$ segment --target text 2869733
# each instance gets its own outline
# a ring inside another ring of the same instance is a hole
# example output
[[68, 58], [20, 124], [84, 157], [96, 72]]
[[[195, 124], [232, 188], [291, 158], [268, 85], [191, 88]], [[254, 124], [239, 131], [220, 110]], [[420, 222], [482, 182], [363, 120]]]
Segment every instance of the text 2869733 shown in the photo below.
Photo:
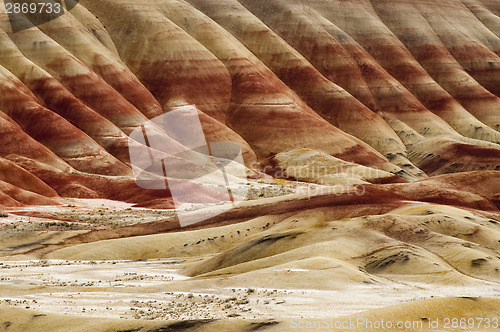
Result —
[[61, 3], [53, 2], [45, 2], [41, 1], [37, 2], [26, 1], [21, 3], [17, 2], [11, 3], [13, 2], [6, 2], [5, 5], [7, 14], [62, 14], [64, 10]]

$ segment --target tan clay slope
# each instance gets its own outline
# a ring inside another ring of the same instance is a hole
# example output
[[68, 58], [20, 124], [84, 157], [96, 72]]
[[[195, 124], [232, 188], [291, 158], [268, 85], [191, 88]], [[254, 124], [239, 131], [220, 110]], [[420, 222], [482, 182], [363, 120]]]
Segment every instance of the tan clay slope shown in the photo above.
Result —
[[[133, 179], [128, 150], [129, 136], [133, 129], [177, 106], [196, 104], [208, 141], [232, 141], [241, 147], [247, 167], [277, 175], [275, 170], [284, 169], [282, 176], [323, 184], [376, 183], [411, 181], [439, 174], [500, 169], [500, 74], [500, 10], [496, 1], [478, 0], [415, 1], [383, 0], [372, 1], [226, 0], [222, 1], [192, 0], [91, 1], [83, 0], [71, 11], [52, 21], [24, 31], [13, 32], [2, 0], [0, 9], [0, 156], [23, 168], [65, 196], [118, 198], [110, 188]], [[308, 161], [330, 170], [323, 176], [316, 173]], [[145, 192], [144, 197], [150, 199], [169, 196], [168, 192], [153, 194]], [[356, 177], [346, 176], [346, 168], [355, 169]], [[297, 176], [297, 166], [308, 174]], [[24, 190], [20, 177], [13, 180]], [[100, 181], [86, 179], [91, 175], [100, 177]]]
[[[400, 227], [416, 223], [412, 230], [408, 230], [408, 239], [397, 238], [401, 241], [414, 241], [412, 234], [416, 236], [425, 228], [430, 227], [418, 221], [420, 214], [424, 221], [435, 219], [433, 215], [439, 214], [448, 215], [450, 227], [464, 228], [463, 222], [478, 217], [483, 228], [471, 232], [471, 236], [475, 237], [487, 230], [491, 231], [486, 242], [484, 238], [477, 238], [479, 245], [488, 248], [497, 248], [498, 241], [496, 232], [500, 216], [498, 210], [499, 203], [498, 194], [500, 189], [497, 172], [486, 172], [489, 180], [482, 180], [483, 172], [464, 174], [465, 178], [458, 174], [442, 176], [407, 184], [365, 185], [364, 194], [359, 196], [350, 191], [339, 192], [312, 193], [312, 197], [297, 195], [247, 202], [233, 210], [187, 228], [185, 230], [205, 229], [200, 234], [225, 235], [223, 229], [210, 229], [214, 226], [231, 225], [231, 236], [236, 230], [244, 232], [234, 238], [228, 236], [213, 242], [212, 250], [225, 250], [231, 245], [250, 240], [252, 235], [265, 236], [260, 233], [279, 233], [274, 225], [295, 215], [304, 215], [303, 221], [289, 227], [308, 229], [312, 221], [321, 218], [317, 226], [338, 220], [349, 229], [349, 224], [355, 225], [371, 214], [375, 228], [375, 219], [381, 219], [379, 227], [385, 227], [383, 220], [392, 218], [388, 214], [401, 216], [397, 223], [403, 222]], [[175, 241], [176, 235], [161, 235], [158, 239], [170, 236], [170, 240], [157, 242], [150, 240], [145, 242], [136, 237], [174, 231], [178, 231], [179, 225], [175, 217], [166, 220], [112, 229], [97, 230], [83, 233], [59, 242], [52, 241], [49, 247], [42, 243], [14, 254], [30, 254], [39, 257], [63, 247], [70, 247], [50, 254], [51, 258], [94, 259], [134, 259], [193, 254], [199, 248], [207, 249], [205, 245], [184, 247]], [[103, 241], [100, 245], [113, 247], [113, 250], [101, 250], [94, 242], [90, 246], [91, 250], [82, 250], [74, 245], [118, 238], [124, 238], [118, 242]], [[181, 232], [179, 240], [192, 238], [196, 242], [196, 236], [189, 232]], [[330, 234], [325, 238], [336, 237], [343, 236]], [[246, 227], [243, 222], [249, 222], [253, 227]], [[447, 235], [461, 237], [456, 232]], [[136, 249], [131, 243], [139, 245]], [[415, 209], [404, 209], [409, 206]]]

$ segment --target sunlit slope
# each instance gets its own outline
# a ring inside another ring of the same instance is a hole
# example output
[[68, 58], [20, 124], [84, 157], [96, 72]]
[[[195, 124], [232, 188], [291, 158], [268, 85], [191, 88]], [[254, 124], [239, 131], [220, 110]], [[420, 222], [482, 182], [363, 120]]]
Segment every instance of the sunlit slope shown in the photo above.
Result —
[[[63, 16], [34, 28], [13, 33], [4, 6], [0, 4], [0, 157], [11, 161], [53, 187], [56, 176], [62, 182], [74, 182], [74, 189], [54, 189], [60, 194], [79, 197], [112, 196], [103, 193], [102, 186], [82, 178], [89, 174], [98, 175], [106, 186], [113, 186], [117, 178], [133, 180], [128, 151], [128, 133], [147, 121], [182, 104], [198, 107], [207, 139], [211, 141], [232, 141], [241, 147], [247, 166], [259, 170], [268, 165], [280, 166], [280, 156], [291, 154], [300, 159], [298, 152], [323, 154], [374, 169], [371, 174], [383, 171], [378, 182], [388, 182], [387, 172], [395, 175], [390, 181], [414, 180], [439, 174], [499, 168], [500, 164], [500, 98], [500, 22], [497, 2], [476, 0], [418, 1], [279, 1], [146, 0], [131, 2], [122, 0], [84, 1]], [[332, 170], [327, 183], [342, 176], [342, 171]], [[310, 173], [305, 181], [322, 182]]]

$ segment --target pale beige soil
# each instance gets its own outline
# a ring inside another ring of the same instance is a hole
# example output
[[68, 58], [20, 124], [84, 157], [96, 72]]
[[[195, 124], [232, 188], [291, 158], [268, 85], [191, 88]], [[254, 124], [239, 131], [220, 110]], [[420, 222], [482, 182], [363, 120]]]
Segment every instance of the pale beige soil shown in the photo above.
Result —
[[[256, 216], [215, 227], [204, 227], [149, 235], [102, 239], [89, 237], [89, 243], [74, 242], [72, 236], [88, 236], [90, 231], [108, 230], [116, 233], [125, 228], [113, 226], [118, 222], [121, 226], [161, 222], [173, 214], [173, 210], [150, 210], [105, 200], [64, 200], [60, 206], [42, 206], [11, 210], [3, 222], [0, 245], [0, 320], [13, 323], [13, 331], [23, 331], [26, 319], [18, 324], [8, 319], [14, 312], [18, 320], [31, 315], [45, 315], [41, 325], [30, 325], [29, 330], [40, 331], [55, 323], [61, 331], [76, 319], [75, 331], [89, 324], [110, 324], [109, 332], [138, 324], [147, 331], [146, 326], [162, 326], [177, 321], [195, 321], [201, 324], [198, 330], [229, 330], [262, 324], [271, 330], [284, 331], [296, 320], [340, 319], [352, 315], [390, 317], [397, 306], [437, 300], [450, 301], [457, 297], [487, 299], [500, 299], [500, 287], [494, 255], [498, 232], [498, 222], [477, 211], [441, 205], [409, 201], [387, 213], [351, 217], [342, 209], [337, 211], [328, 206], [308, 210]], [[299, 191], [296, 195], [262, 199], [245, 203], [241, 209], [279, 205], [308, 196]], [[491, 315], [491, 305], [479, 304], [478, 310]], [[411, 318], [412, 306], [397, 315]], [[198, 207], [188, 206], [195, 214], [204, 212]], [[311, 199], [322, 198], [319, 191]], [[442, 311], [441, 306], [427, 315]], [[458, 308], [457, 315], [467, 315]]]
[[[178, 270], [188, 262], [183, 260], [115, 261], [50, 261], [0, 262], [0, 305], [39, 310], [45, 312], [75, 314], [88, 317], [142, 319], [183, 320], [239, 318], [254, 319], [333, 318], [397, 304], [435, 298], [458, 297], [500, 297], [500, 286], [492, 283], [484, 283], [473, 287], [433, 286], [424, 284], [388, 282], [384, 285], [350, 285], [338, 290], [242, 288], [216, 287], [211, 283], [190, 282], [190, 278], [178, 274]], [[284, 279], [286, 274], [306, 272], [298, 269], [284, 272]]]

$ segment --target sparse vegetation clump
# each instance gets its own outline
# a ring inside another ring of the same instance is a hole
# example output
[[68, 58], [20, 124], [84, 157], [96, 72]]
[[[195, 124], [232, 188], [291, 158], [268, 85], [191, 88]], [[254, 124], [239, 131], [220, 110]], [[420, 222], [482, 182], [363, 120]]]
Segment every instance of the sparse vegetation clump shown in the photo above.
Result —
[[64, 218], [73, 220], [81, 223], [98, 227], [101, 226], [105, 226], [118, 227], [160, 220], [174, 216], [176, 213], [168, 210], [135, 210], [128, 208], [123, 210], [117, 209], [100, 208], [95, 210], [89, 211], [84, 214], [76, 210], [69, 212], [57, 213], [55, 216], [59, 218]]

